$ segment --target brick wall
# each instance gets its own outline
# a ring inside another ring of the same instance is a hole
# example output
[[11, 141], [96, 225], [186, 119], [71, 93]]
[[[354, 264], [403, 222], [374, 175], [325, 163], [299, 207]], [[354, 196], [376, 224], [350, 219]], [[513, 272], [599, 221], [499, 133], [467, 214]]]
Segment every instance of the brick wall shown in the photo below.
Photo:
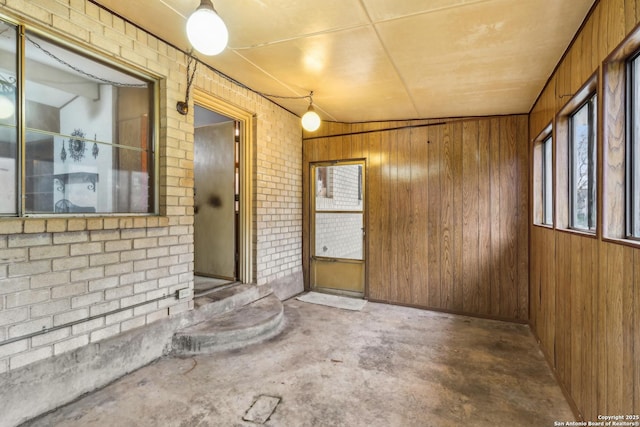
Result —
[[[95, 342], [193, 308], [193, 300], [158, 299], [184, 287], [193, 288], [193, 116], [183, 117], [174, 109], [176, 101], [184, 98], [186, 58], [181, 52], [86, 0], [0, 0], [0, 14], [31, 25], [48, 28], [52, 36], [61, 35], [74, 41], [80, 46], [89, 45], [108, 57], [113, 57], [161, 76], [159, 121], [160, 217], [50, 218], [0, 218], [0, 342], [60, 325], [73, 324], [64, 328], [0, 346], [0, 374], [7, 371]], [[257, 115], [254, 148], [254, 278], [260, 285], [301, 272], [301, 132], [298, 118], [258, 95], [230, 82], [204, 67], [199, 67], [196, 82], [197, 87]], [[105, 315], [116, 309], [123, 310], [115, 314]]]

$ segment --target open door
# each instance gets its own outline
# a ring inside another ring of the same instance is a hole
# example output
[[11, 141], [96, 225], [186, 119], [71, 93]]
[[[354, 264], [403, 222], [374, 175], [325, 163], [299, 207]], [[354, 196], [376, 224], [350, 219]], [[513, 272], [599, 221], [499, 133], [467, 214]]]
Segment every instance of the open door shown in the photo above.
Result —
[[194, 253], [195, 251], [194, 268], [196, 275], [233, 281], [237, 279], [237, 229], [236, 212], [237, 208], [236, 197], [237, 188], [236, 181], [237, 170], [236, 151], [236, 123], [228, 118], [225, 122], [203, 125], [195, 128], [194, 179]]
[[359, 297], [363, 297], [365, 290], [365, 254], [364, 175], [365, 165], [364, 161], [343, 161], [328, 163], [311, 164], [312, 189], [311, 228], [311, 289]]

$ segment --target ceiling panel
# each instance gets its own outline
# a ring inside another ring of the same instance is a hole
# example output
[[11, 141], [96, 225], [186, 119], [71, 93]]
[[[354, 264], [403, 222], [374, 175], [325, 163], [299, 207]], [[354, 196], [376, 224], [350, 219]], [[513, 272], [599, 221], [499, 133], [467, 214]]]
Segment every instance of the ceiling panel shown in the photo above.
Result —
[[245, 58], [255, 64], [260, 64], [265, 72], [273, 76], [293, 89], [296, 94], [304, 95], [314, 90], [314, 99], [320, 109], [325, 110], [331, 118], [346, 120], [344, 116], [345, 108], [341, 108], [339, 113], [329, 106], [330, 98], [339, 99], [334, 104], [344, 103], [344, 94], [349, 94], [351, 99], [347, 105], [351, 105], [356, 100], [377, 100], [388, 106], [389, 101], [393, 100], [401, 111], [412, 116], [416, 114], [407, 91], [381, 45], [371, 25], [343, 31], [295, 39], [290, 41], [239, 52]]
[[[530, 19], [543, 4], [556, 4], [555, 0], [522, 0], [515, 9], [511, 0], [494, 0], [489, 2], [467, 4], [463, 7], [444, 9], [437, 12], [422, 14], [380, 23], [376, 27], [389, 54], [411, 92], [420, 114], [425, 116], [433, 111], [432, 101], [447, 102], [478, 96], [477, 113], [490, 111], [494, 114], [524, 113], [528, 111], [573, 35], [572, 29], [580, 25], [580, 18], [572, 26], [563, 20], [564, 30], [555, 28], [551, 35], [544, 30], [547, 21]], [[469, 105], [459, 105], [459, 111], [453, 106], [447, 106], [446, 111], [456, 116], [466, 114]], [[590, 0], [581, 2], [588, 6]]]
[[[303, 96], [314, 90], [314, 103], [324, 119], [343, 121], [357, 121], [478, 115], [527, 113], [595, 0], [323, 0], [214, 0], [215, 7], [227, 25], [230, 35], [229, 47], [220, 55], [213, 57], [198, 56], [201, 61], [257, 91], [285, 96]], [[184, 30], [186, 18], [199, 4], [201, 0], [94, 0], [185, 51], [189, 49]], [[299, 115], [303, 114], [308, 105], [306, 100], [273, 99], [277, 103]]]

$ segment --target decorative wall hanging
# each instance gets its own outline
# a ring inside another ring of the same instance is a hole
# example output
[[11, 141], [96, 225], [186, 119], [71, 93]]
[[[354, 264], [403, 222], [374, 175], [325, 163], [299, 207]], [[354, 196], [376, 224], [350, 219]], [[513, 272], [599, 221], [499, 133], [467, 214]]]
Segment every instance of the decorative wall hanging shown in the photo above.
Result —
[[64, 138], [63, 140], [63, 146], [60, 155], [61, 160], [64, 162], [66, 160], [67, 156], [67, 151], [66, 153]]
[[94, 134], [94, 143], [92, 149], [92, 154], [95, 160], [97, 158], [99, 154], [99, 148], [97, 145], [97, 134]]
[[68, 142], [69, 142], [69, 154], [74, 161], [78, 162], [83, 159], [85, 154], [86, 148], [86, 143], [84, 139], [85, 133], [80, 129], [74, 129], [70, 136], [77, 138], [70, 138]]

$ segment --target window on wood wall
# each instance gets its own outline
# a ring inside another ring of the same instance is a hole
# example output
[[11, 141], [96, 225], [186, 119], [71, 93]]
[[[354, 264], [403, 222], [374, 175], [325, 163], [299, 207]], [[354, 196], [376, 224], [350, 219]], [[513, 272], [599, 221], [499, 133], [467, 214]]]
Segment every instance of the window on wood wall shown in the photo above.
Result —
[[626, 211], [627, 223], [627, 235], [631, 238], [640, 238], [640, 52], [637, 52], [633, 58], [629, 61], [628, 69], [629, 91], [629, 110], [628, 131], [629, 137], [627, 141], [626, 153], [627, 177], [627, 207]]
[[551, 132], [551, 126], [549, 126], [534, 143], [534, 224], [553, 226], [553, 214], [554, 210], [553, 201], [553, 138]]
[[575, 111], [569, 116], [569, 161], [570, 227], [577, 230], [593, 232], [596, 227], [596, 157], [597, 97], [593, 95]]

